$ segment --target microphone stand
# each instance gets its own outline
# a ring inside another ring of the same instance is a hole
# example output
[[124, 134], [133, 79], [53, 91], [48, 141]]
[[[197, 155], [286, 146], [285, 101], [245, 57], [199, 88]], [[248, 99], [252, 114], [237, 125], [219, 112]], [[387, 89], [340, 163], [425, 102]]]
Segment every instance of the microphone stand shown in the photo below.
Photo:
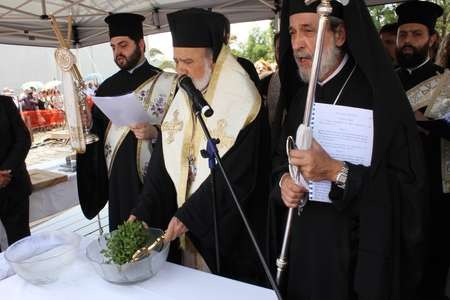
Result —
[[[193, 111], [199, 122], [207, 140], [207, 151], [203, 150], [203, 154], [206, 154], [209, 159], [209, 164], [211, 171], [211, 183], [215, 185], [215, 176], [214, 172], [215, 164], [219, 167], [220, 171], [224, 178], [228, 189], [230, 192], [244, 224], [256, 251], [263, 268], [272, 288], [276, 294], [277, 298], [281, 300], [282, 298], [278, 288], [270, 272], [266, 262], [259, 247], [245, 215], [240, 204], [224, 168], [216, 145], [218, 141], [212, 138], [204, 120], [202, 116], [201, 110], [198, 109], [190, 97]], [[216, 258], [219, 268], [218, 249], [218, 244], [216, 210], [215, 187], [212, 188], [213, 194], [213, 218], [215, 222], [214, 227], [215, 234]]]
[[[219, 276], [221, 272], [220, 261], [220, 255], [219, 238], [217, 218], [217, 201], [215, 187], [216, 186], [215, 182], [216, 182], [215, 178], [216, 174], [215, 169], [216, 161], [214, 153], [216, 145], [221, 141], [212, 138], [207, 141], [207, 150], [201, 150], [201, 154], [203, 158], [208, 158], [208, 165], [210, 169], [210, 180], [212, 199], [213, 221], [214, 234], [215, 240], [215, 249], [216, 267], [216, 271]], [[200, 118], [202, 118], [200, 112]]]

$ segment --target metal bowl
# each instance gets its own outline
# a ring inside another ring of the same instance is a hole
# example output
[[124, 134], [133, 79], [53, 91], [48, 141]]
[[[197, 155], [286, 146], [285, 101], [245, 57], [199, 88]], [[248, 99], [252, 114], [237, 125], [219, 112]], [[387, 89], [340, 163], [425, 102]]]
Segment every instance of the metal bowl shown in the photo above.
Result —
[[[110, 234], [105, 234], [97, 240], [93, 240], [86, 249], [86, 255], [97, 273], [105, 280], [109, 282], [123, 284], [137, 282], [146, 280], [154, 276], [161, 268], [167, 259], [170, 243], [166, 243], [162, 248], [154, 251], [148, 256], [136, 262], [132, 262], [120, 265], [108, 261], [101, 252], [106, 246], [107, 238], [109, 238]], [[150, 241], [153, 241], [164, 233], [161, 229], [151, 228], [147, 230], [150, 237]]]
[[44, 232], [31, 235], [20, 240], [9, 246], [5, 253], [5, 258], [17, 274], [24, 279], [29, 282], [36, 285], [48, 284], [57, 280], [59, 276], [67, 266], [73, 262], [77, 255], [80, 241], [80, 236], [71, 232], [56, 231], [54, 232]]

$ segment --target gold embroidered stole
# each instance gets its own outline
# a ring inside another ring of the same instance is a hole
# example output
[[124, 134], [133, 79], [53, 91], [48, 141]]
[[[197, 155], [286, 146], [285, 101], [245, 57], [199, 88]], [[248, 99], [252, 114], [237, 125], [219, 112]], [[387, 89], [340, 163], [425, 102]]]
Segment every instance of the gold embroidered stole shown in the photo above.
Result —
[[441, 74], [438, 74], [424, 81], [410, 89], [406, 93], [413, 111], [415, 111], [423, 107], [428, 106], [435, 101], [435, 100], [444, 88], [448, 89], [447, 85], [449, 77], [449, 72], [447, 71]]
[[[205, 98], [214, 110], [214, 115], [204, 120], [211, 131], [211, 137], [220, 139], [218, 146], [219, 153], [222, 158], [234, 144], [240, 131], [255, 119], [261, 107], [261, 101], [258, 91], [248, 75], [231, 54], [229, 47], [223, 47], [216, 61]], [[161, 129], [162, 137], [164, 160], [166, 168], [176, 188], [178, 206], [182, 205], [189, 196], [193, 194], [209, 175], [208, 160], [201, 157], [200, 150], [206, 149], [206, 140], [201, 128], [191, 110], [191, 105], [185, 90], [179, 89], [170, 107]]]
[[[134, 93], [150, 116], [150, 124], [157, 125], [161, 124], [172, 101], [175, 92], [177, 80], [176, 74], [171, 73], [161, 72], [146, 81], [134, 91]], [[131, 129], [126, 126], [116, 126], [110, 122], [107, 129], [104, 150], [108, 171], [108, 176], [110, 176], [115, 157], [123, 141]], [[142, 183], [151, 156], [152, 148], [151, 140], [138, 140], [136, 158], [137, 168], [139, 177]]]

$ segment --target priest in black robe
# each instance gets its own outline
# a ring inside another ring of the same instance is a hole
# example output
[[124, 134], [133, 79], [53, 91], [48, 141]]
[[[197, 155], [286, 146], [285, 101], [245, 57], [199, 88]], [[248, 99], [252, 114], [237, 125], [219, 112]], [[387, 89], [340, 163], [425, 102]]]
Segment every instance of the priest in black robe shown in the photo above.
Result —
[[[140, 192], [143, 184], [139, 176], [136, 162], [138, 141], [142, 139], [152, 139], [157, 137], [157, 129], [149, 124], [142, 124], [132, 129], [126, 135], [118, 149], [110, 171], [107, 168], [105, 156], [105, 142], [107, 130], [110, 123], [109, 119], [104, 115], [98, 107], [94, 105], [91, 116], [86, 116], [84, 121], [92, 125], [91, 132], [99, 137], [99, 142], [87, 145], [86, 153], [77, 155], [77, 173], [78, 191], [81, 207], [85, 216], [90, 219], [96, 216], [109, 200], [109, 229], [113, 230], [127, 219], [136, 202], [137, 196]], [[137, 14], [121, 13], [108, 16], [105, 21], [109, 26], [110, 41], [115, 61], [120, 70], [102, 83], [97, 89], [96, 96], [114, 96], [123, 95], [134, 91], [147, 80], [161, 71], [155, 67], [150, 65], [144, 56], [145, 48], [142, 25], [144, 17]]]
[[[211, 178], [207, 159], [203, 158], [200, 151], [206, 148], [206, 141], [200, 125], [192, 112], [189, 98], [183, 89], [179, 89], [161, 127], [161, 135], [152, 157], [139, 204], [130, 218], [143, 220], [150, 226], [166, 229], [166, 238], [170, 240], [180, 237], [183, 259], [181, 263], [227, 277], [251, 283], [263, 284], [265, 280], [264, 272], [222, 174], [216, 169], [214, 186], [217, 208], [218, 243], [220, 271], [217, 266], [212, 207], [213, 203]], [[269, 139], [267, 117], [262, 108], [260, 96], [254, 84], [223, 42], [223, 31], [218, 14], [200, 9], [189, 9], [168, 14], [168, 20], [173, 39], [174, 59], [177, 65], [177, 73], [191, 77], [196, 88], [201, 91], [215, 112], [212, 117], [205, 119], [212, 136], [219, 139], [218, 150], [235, 192], [262, 251], [265, 237], [269, 171]]]
[[[400, 67], [397, 69], [397, 73], [404, 87], [411, 99], [416, 99], [411, 104], [415, 111], [416, 121], [419, 128], [425, 154], [429, 182], [430, 202], [427, 248], [427, 259], [423, 295], [423, 299], [448, 299], [444, 295], [447, 274], [450, 264], [450, 239], [442, 236], [442, 232], [449, 233], [450, 223], [450, 182], [448, 176], [446, 182], [444, 176], [449, 173], [445, 166], [449, 164], [450, 158], [448, 151], [444, 149], [444, 145], [450, 145], [450, 124], [443, 118], [428, 116], [426, 112], [428, 108], [425, 95], [435, 92], [427, 82], [437, 80], [444, 71], [442, 67], [434, 64], [429, 57], [430, 48], [437, 42], [435, 27], [437, 19], [443, 14], [443, 9], [438, 5], [431, 2], [421, 1], [411, 1], [397, 7], [398, 22], [399, 26], [397, 41], [398, 45], [397, 56]], [[419, 97], [414, 97], [415, 91], [419, 90], [425, 96]], [[440, 112], [440, 116], [450, 113], [448, 110]], [[445, 89], [449, 89], [447, 81]]]
[[[322, 146], [314, 140], [310, 150], [289, 150], [290, 164], [297, 166], [306, 180], [325, 181], [330, 184], [329, 202], [318, 202], [314, 195], [310, 197], [301, 214], [294, 213], [288, 259], [288, 270], [286, 274], [286, 299], [309, 300], [394, 299], [414, 299], [421, 277], [424, 234], [423, 225], [423, 210], [426, 199], [424, 195], [424, 170], [421, 148], [411, 109], [380, 41], [367, 9], [362, 1], [351, 0], [345, 7], [333, 1], [333, 12], [325, 32], [324, 49], [315, 98], [316, 103], [371, 110], [373, 115], [373, 145], [369, 165], [341, 161], [330, 156]], [[284, 100], [289, 105], [280, 145], [275, 158], [274, 187], [271, 199], [280, 205], [295, 208], [306, 194], [307, 188], [294, 182], [290, 176], [285, 143], [288, 136], [296, 137], [296, 132], [303, 119], [307, 89], [300, 81], [309, 82], [318, 24], [317, 3], [307, 7], [303, 1], [284, 1], [281, 19], [280, 44], [281, 57], [280, 74], [283, 91], [291, 91], [292, 87], [285, 84], [297, 85], [298, 91], [291, 100]]]

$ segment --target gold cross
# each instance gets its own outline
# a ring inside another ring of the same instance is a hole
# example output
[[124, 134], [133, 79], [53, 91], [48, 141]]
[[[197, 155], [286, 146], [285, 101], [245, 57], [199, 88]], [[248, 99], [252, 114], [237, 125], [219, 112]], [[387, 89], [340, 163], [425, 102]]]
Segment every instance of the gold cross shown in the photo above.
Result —
[[162, 132], [167, 134], [167, 138], [166, 141], [168, 145], [174, 141], [174, 137], [176, 133], [182, 130], [183, 126], [183, 121], [178, 120], [179, 115], [179, 111], [175, 110], [173, 113], [173, 120], [169, 122], [170, 121], [163, 122], [162, 126], [161, 127]]
[[211, 132], [211, 136], [214, 138], [218, 138], [220, 141], [218, 145], [219, 148], [229, 148], [233, 145], [234, 141], [233, 137], [231, 136], [226, 135], [226, 132], [227, 122], [225, 119], [221, 119], [217, 121], [217, 123], [216, 128]]

